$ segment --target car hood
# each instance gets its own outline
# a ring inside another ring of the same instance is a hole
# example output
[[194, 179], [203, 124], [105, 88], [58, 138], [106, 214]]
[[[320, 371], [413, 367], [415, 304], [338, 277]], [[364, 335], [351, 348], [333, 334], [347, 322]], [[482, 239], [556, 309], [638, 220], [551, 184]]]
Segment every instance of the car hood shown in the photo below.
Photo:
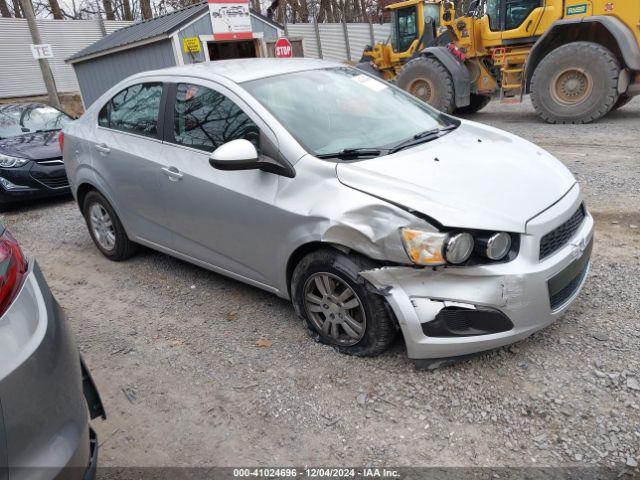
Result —
[[59, 131], [29, 133], [10, 138], [0, 139], [0, 153], [16, 157], [34, 160], [42, 160], [58, 158], [62, 157], [58, 140]]
[[471, 122], [464, 121], [456, 130], [436, 140], [386, 156], [355, 162], [338, 164], [336, 169], [339, 181], [345, 185], [423, 214], [448, 227], [517, 232], [524, 233], [528, 221], [560, 199], [577, 182], [570, 171], [557, 159], [542, 149], [527, 141], [503, 131]]

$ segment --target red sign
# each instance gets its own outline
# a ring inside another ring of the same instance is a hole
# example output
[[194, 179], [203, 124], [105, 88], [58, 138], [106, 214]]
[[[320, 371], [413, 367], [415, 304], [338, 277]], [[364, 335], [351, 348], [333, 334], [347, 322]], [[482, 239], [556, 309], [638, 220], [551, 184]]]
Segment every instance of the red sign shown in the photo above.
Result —
[[274, 49], [275, 49], [275, 57], [280, 58], [289, 58], [293, 57], [293, 51], [292, 46], [289, 40], [285, 37], [281, 37], [276, 41]]

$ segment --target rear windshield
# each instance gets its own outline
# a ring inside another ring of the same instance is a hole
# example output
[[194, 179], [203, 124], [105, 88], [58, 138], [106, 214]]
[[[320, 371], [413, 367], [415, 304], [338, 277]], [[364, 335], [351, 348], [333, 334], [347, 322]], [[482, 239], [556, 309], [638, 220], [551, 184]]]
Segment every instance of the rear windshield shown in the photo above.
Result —
[[274, 115], [304, 147], [310, 154], [319, 155], [348, 149], [367, 148], [385, 148], [412, 137], [420, 132], [446, 126], [447, 121], [440, 113], [420, 101], [382, 81], [364, 74], [349, 66], [290, 73], [246, 82], [241, 85]]

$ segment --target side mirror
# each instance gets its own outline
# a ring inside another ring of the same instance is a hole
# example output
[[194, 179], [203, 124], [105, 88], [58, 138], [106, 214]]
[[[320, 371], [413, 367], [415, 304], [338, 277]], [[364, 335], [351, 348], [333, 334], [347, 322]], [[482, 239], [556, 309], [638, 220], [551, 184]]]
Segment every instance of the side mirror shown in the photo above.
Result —
[[210, 164], [215, 168], [222, 170], [244, 170], [257, 168], [258, 156], [257, 150], [252, 143], [244, 139], [235, 139], [220, 146], [210, 155]]
[[259, 155], [256, 149], [252, 143], [245, 139], [237, 139], [228, 142], [218, 147], [211, 155], [209, 161], [210, 165], [214, 168], [225, 171], [248, 170], [258, 169], [263, 171], [293, 178], [296, 174], [292, 166], [288, 164], [285, 165], [265, 155]]

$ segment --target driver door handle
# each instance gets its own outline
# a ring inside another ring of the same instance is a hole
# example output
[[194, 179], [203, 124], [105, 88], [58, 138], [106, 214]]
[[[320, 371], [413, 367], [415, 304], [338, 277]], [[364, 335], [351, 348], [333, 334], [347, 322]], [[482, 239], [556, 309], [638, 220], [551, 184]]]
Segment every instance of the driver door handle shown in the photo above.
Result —
[[184, 174], [180, 172], [176, 167], [171, 166], [169, 167], [162, 167], [162, 171], [166, 174], [171, 181], [178, 181], [182, 179]]
[[110, 149], [106, 144], [102, 143], [103, 144], [96, 144], [95, 147], [96, 150], [104, 154], [106, 154], [110, 153]]

